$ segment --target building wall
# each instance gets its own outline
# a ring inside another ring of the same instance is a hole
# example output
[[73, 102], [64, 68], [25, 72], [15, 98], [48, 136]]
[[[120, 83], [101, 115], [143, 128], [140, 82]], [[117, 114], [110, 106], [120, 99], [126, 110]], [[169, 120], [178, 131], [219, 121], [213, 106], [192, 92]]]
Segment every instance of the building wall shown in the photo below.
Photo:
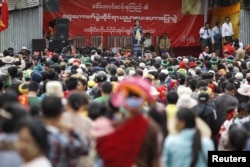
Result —
[[250, 10], [248, 9], [249, 10], [245, 9], [242, 9], [240, 12], [240, 41], [243, 42], [244, 45], [250, 44], [250, 18], [249, 20], [250, 16]]
[[38, 39], [42, 38], [42, 24], [43, 12], [42, 7], [38, 6], [39, 7], [28, 8], [20, 10], [18, 10], [10, 11], [9, 16], [10, 14], [9, 21], [9, 26], [6, 30], [1, 32], [0, 35], [0, 52], [1, 52], [9, 47], [13, 47], [15, 52], [17, 52], [22, 48], [20, 47], [25, 46], [29, 49], [31, 49], [32, 45], [32, 39]]

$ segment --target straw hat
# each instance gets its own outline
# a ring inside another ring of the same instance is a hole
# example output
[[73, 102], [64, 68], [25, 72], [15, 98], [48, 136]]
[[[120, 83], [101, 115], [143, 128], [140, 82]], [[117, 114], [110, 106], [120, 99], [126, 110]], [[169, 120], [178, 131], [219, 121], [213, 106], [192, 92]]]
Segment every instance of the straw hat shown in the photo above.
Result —
[[250, 96], [250, 85], [246, 84], [243, 85], [239, 88], [237, 90], [238, 93], [244, 96]]
[[1, 58], [2, 62], [6, 64], [10, 64], [14, 63], [15, 59], [14, 58], [10, 56], [6, 56], [6, 57]]

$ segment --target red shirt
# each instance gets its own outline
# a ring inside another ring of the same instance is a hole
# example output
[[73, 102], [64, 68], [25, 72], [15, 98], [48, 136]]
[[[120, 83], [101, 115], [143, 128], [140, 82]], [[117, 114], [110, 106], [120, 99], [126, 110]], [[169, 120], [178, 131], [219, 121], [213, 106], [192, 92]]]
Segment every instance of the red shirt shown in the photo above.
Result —
[[231, 55], [234, 55], [235, 51], [234, 47], [229, 44], [225, 45], [223, 47], [223, 52], [228, 52], [230, 56]]

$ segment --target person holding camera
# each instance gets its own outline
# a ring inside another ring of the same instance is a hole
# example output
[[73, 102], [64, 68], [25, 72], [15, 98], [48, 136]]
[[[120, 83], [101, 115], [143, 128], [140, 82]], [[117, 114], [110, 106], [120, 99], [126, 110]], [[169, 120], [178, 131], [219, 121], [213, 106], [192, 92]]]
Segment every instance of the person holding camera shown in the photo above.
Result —
[[203, 50], [205, 46], [210, 46], [211, 42], [211, 40], [212, 32], [210, 28], [209, 28], [210, 26], [208, 22], [207, 22], [203, 25], [205, 26], [201, 28], [199, 32], [200, 36], [201, 47], [202, 49]]

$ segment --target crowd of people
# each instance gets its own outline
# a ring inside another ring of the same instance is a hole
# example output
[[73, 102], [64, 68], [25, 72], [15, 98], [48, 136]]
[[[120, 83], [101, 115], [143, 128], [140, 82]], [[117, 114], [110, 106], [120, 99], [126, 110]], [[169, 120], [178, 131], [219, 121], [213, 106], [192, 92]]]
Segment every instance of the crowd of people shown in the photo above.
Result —
[[[134, 166], [149, 167], [200, 167], [207, 166], [208, 151], [219, 150], [228, 150], [241, 151], [250, 149], [249, 133], [250, 129], [250, 46], [239, 47], [239, 40], [226, 39], [226, 43], [222, 49], [223, 56], [218, 53], [209, 53], [209, 47], [204, 44], [204, 51], [199, 55], [175, 57], [167, 51], [166, 42], [162, 41], [163, 46], [161, 55], [157, 55], [154, 51], [147, 47], [152, 44], [145, 43], [146, 47], [142, 54], [134, 54], [142, 44], [137, 41], [131, 48], [126, 47], [115, 53], [108, 49], [104, 50], [93, 47], [74, 48], [70, 46], [54, 51], [45, 50], [41, 52], [36, 51], [32, 53], [25, 47], [16, 52], [11, 48], [4, 50], [0, 57], [0, 167], [93, 167], [130, 167]], [[141, 40], [139, 27], [135, 32], [137, 40]]]

